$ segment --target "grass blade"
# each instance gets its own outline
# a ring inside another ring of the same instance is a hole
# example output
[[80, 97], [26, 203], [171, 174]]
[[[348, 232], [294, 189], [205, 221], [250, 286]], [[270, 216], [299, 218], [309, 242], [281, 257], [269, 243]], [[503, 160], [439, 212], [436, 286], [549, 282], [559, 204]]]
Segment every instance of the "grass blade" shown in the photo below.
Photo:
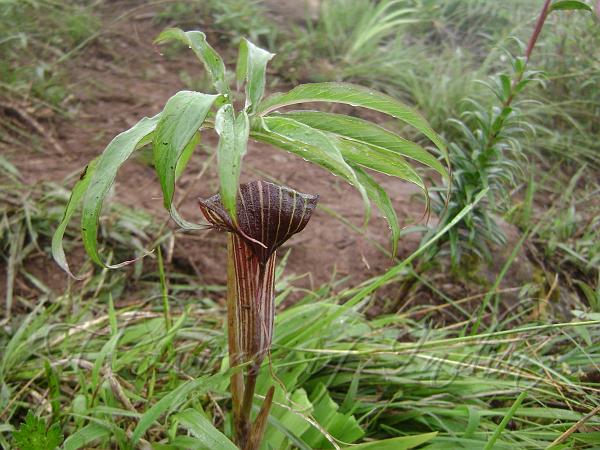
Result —
[[111, 430], [97, 423], [92, 422], [74, 433], [66, 439], [63, 445], [63, 450], [77, 450], [97, 440], [109, 437], [111, 434]]
[[485, 446], [483, 450], [491, 450], [502, 432], [505, 428], [514, 415], [517, 410], [527, 395], [527, 391], [523, 391], [517, 398], [507, 413], [503, 418], [501, 422], [495, 430], [493, 434]]
[[204, 392], [212, 386], [229, 376], [229, 372], [214, 375], [210, 377], [204, 377], [182, 383], [178, 387], [167, 394], [143, 414], [132, 434], [131, 441], [135, 445], [145, 433], [159, 417], [166, 413], [175, 409], [186, 399], [188, 395], [195, 391], [197, 393]]
[[364, 443], [344, 448], [350, 448], [358, 450], [372, 449], [373, 450], [400, 450], [411, 449], [429, 441], [436, 437], [437, 432], [429, 433], [411, 436], [406, 436]]
[[176, 419], [179, 421], [180, 425], [190, 431], [192, 435], [198, 439], [198, 443], [204, 447], [201, 448], [227, 450], [235, 450], [238, 448], [222, 433], [201, 413], [193, 409], [188, 409], [176, 415]]

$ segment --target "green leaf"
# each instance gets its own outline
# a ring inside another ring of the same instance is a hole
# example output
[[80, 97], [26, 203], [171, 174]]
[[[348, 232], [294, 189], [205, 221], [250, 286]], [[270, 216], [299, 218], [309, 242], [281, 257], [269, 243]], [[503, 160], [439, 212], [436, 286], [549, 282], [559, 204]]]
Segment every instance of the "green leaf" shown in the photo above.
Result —
[[210, 377], [204, 377], [182, 383], [176, 388], [163, 397], [143, 414], [132, 434], [131, 441], [135, 445], [144, 434], [160, 416], [175, 409], [193, 392], [200, 393], [205, 391], [229, 376], [229, 372], [219, 373]]
[[200, 142], [200, 132], [196, 132], [184, 149], [177, 163], [175, 174], [175, 180], [178, 180], [185, 170], [194, 151], [197, 146]]
[[280, 93], [274, 94], [262, 101], [258, 108], [257, 114], [264, 115], [281, 107], [306, 102], [332, 102], [348, 104], [353, 106], [366, 108], [384, 113], [403, 121], [415, 128], [426, 136], [446, 155], [446, 146], [441, 138], [421, 115], [412, 108], [393, 98], [377, 91], [348, 83], [326, 82], [328, 83], [316, 83], [299, 85], [287, 93]]
[[[312, 426], [305, 416], [312, 413], [313, 406], [309, 400], [305, 390], [300, 388], [285, 396], [280, 388], [275, 395], [275, 400], [270, 415], [270, 421], [273, 426], [267, 427], [264, 438], [264, 442], [269, 444], [273, 449], [286, 448], [290, 448], [290, 445], [284, 445], [287, 441], [300, 449], [303, 443], [305, 448], [310, 448], [300, 437]], [[288, 401], [293, 407], [289, 409], [278, 405], [288, 405]]]
[[264, 94], [266, 79], [266, 68], [268, 63], [275, 55], [267, 51], [256, 46], [246, 39], [242, 39], [240, 43], [236, 71], [237, 84], [239, 89], [245, 81], [245, 89], [246, 95], [245, 110], [252, 114], [255, 111]]
[[168, 100], [162, 112], [154, 135], [153, 146], [154, 164], [163, 193], [164, 205], [178, 225], [186, 229], [202, 229], [206, 227], [189, 222], [181, 218], [173, 203], [173, 199], [178, 166], [181, 159], [189, 145], [193, 145], [193, 139], [218, 96], [189, 91], [180, 91]]
[[392, 254], [395, 258], [397, 252], [399, 237], [400, 239], [400, 228], [399, 221], [392, 203], [386, 191], [371, 177], [363, 170], [355, 166], [355, 171], [361, 183], [365, 188], [369, 197], [381, 212], [388, 223], [392, 236]]
[[560, 0], [553, 3], [549, 8], [548, 12], [559, 10], [586, 10], [592, 12], [592, 8], [587, 4], [583, 1], [579, 0]]
[[237, 450], [237, 447], [222, 433], [201, 413], [193, 409], [188, 409], [176, 415], [176, 420], [178, 420], [180, 425], [190, 431], [192, 435], [198, 438], [198, 443], [202, 446], [199, 448], [226, 450]]
[[359, 450], [371, 449], [374, 450], [400, 450], [411, 449], [431, 440], [436, 437], [437, 432], [433, 432], [424, 434], [400, 437], [364, 443], [344, 448]]
[[365, 145], [358, 142], [354, 142], [345, 140], [338, 140], [338, 146], [344, 159], [349, 162], [356, 164], [387, 175], [392, 176], [411, 182], [426, 191], [425, 185], [419, 174], [398, 154], [378, 148]]
[[257, 132], [252, 134], [253, 137], [296, 154], [327, 169], [333, 174], [341, 176], [356, 188], [362, 196], [365, 207], [365, 217], [367, 221], [370, 215], [370, 202], [365, 189], [359, 181], [353, 169], [344, 159], [339, 143], [339, 139], [291, 119], [279, 116], [270, 116], [263, 119], [265, 127], [264, 132]]
[[[324, 384], [319, 383], [313, 391], [310, 398], [314, 408], [312, 415], [316, 422], [334, 438], [339, 441], [347, 443], [352, 443], [364, 436], [365, 432], [359, 426], [354, 416], [350, 415], [346, 415], [338, 412], [339, 405], [332, 400]], [[325, 436], [321, 432], [315, 428], [311, 428], [302, 435], [302, 440], [309, 444], [311, 448], [326, 448], [330, 447]]]
[[236, 208], [237, 204], [237, 195], [241, 170], [241, 162], [243, 157], [246, 152], [249, 133], [249, 122], [248, 115], [244, 112], [240, 113], [236, 119], [232, 104], [226, 104], [221, 107], [217, 113], [215, 121], [215, 129], [219, 136], [219, 142], [217, 151], [221, 201], [234, 222], [237, 222]]
[[46, 424], [44, 420], [36, 416], [29, 409], [25, 421], [18, 430], [13, 433], [13, 437], [18, 448], [25, 450], [54, 450], [63, 442], [63, 436], [59, 424], [55, 423], [46, 430]]
[[164, 30], [154, 41], [159, 44], [167, 41], [174, 40], [182, 42], [192, 49], [201, 62], [204, 64], [205, 68], [210, 75], [214, 86], [219, 93], [229, 95], [229, 87], [225, 77], [226, 69], [223, 61], [217, 52], [207, 43], [205, 34], [199, 31], [191, 31], [185, 32], [177, 27]]
[[64, 234], [69, 223], [78, 206], [79, 206], [88, 187], [90, 182], [91, 176], [95, 169], [97, 159], [93, 159], [84, 169], [79, 179], [74, 186], [64, 212], [61, 220], [52, 238], [52, 255], [57, 264], [71, 276], [77, 278], [72, 273], [68, 264], [64, 250], [63, 243]]
[[398, 153], [403, 156], [419, 162], [435, 170], [446, 179], [449, 179], [448, 173], [442, 164], [426, 150], [419, 145], [403, 138], [373, 123], [354, 117], [317, 111], [293, 111], [282, 115], [323, 131], [334, 133], [345, 138], [363, 143], [367, 145]]
[[114, 265], [106, 265], [101, 259], [98, 253], [97, 242], [98, 221], [104, 200], [115, 179], [118, 169], [130, 156], [137, 147], [146, 142], [143, 139], [153, 132], [159, 120], [160, 114], [150, 118], [145, 117], [130, 129], [116, 136], [97, 160], [95, 170], [92, 172], [88, 187], [83, 198], [82, 226], [81, 227], [84, 246], [91, 259], [96, 263], [104, 267], [116, 268], [132, 262], [128, 261]]
[[98, 353], [92, 370], [91, 379], [91, 384], [95, 390], [98, 388], [100, 381], [100, 372], [105, 362], [106, 356], [113, 354], [118, 342], [121, 337], [120, 333], [114, 335], [104, 344], [102, 348]]
[[105, 427], [97, 423], [90, 423], [67, 438], [63, 447], [64, 450], [77, 450], [97, 440], [111, 436], [111, 432], [110, 428]]
[[190, 436], [177, 436], [166, 445], [152, 444], [152, 450], [210, 450], [203, 445], [201, 440], [194, 438]]

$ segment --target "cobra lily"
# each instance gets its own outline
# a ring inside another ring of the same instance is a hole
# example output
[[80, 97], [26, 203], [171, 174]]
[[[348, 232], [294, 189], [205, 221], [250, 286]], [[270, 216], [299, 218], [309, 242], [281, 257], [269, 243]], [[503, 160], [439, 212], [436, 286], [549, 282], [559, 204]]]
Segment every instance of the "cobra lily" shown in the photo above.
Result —
[[[138, 258], [111, 264], [101, 255], [98, 244], [103, 204], [123, 164], [141, 147], [151, 144], [154, 165], [163, 195], [163, 205], [179, 228], [190, 230], [213, 228], [228, 232], [228, 314], [229, 364], [233, 367], [231, 385], [235, 439], [240, 449], [251, 450], [259, 448], [273, 396], [273, 387], [268, 391], [259, 414], [252, 424], [250, 418], [256, 381], [260, 366], [270, 350], [273, 332], [275, 252], [285, 241], [306, 227], [319, 197], [299, 193], [291, 189], [262, 181], [239, 186], [243, 159], [250, 138], [299, 156], [348, 182], [357, 189], [363, 200], [366, 225], [373, 202], [385, 217], [391, 229], [392, 251], [396, 250], [401, 228], [391, 199], [368, 171], [379, 172], [414, 184], [426, 193], [424, 180], [412, 166], [416, 162], [435, 171], [448, 181], [449, 175], [442, 163], [419, 144], [408, 140], [378, 125], [357, 117], [311, 110], [280, 111], [288, 106], [322, 102], [343, 104], [379, 112], [402, 122], [427, 137], [449, 161], [443, 140], [414, 109], [380, 92], [348, 83], [314, 83], [299, 85], [289, 91], [265, 96], [267, 64], [274, 55], [244, 39], [240, 43], [235, 77], [237, 90], [245, 95], [244, 109], [236, 109], [228, 68], [201, 31], [186, 31], [170, 28], [160, 34], [155, 42], [179, 41], [187, 45], [201, 61], [213, 85], [214, 94], [185, 90], [172, 95], [158, 115], [141, 119], [136, 125], [115, 137], [98, 157], [90, 162], [74, 187], [62, 219], [53, 237], [52, 252], [57, 263], [73, 277], [63, 246], [63, 237], [77, 210], [81, 208], [81, 231], [84, 248], [92, 261], [103, 268], [120, 268]], [[207, 223], [192, 223], [180, 215], [174, 199], [178, 179], [185, 170], [202, 134], [213, 128], [220, 139], [215, 150], [220, 184], [219, 194], [199, 202]], [[139, 425], [132, 444], [137, 444], [143, 433]], [[168, 302], [163, 308], [168, 316]]]
[[305, 228], [317, 204], [318, 196], [303, 194], [282, 186], [262, 181], [255, 181], [240, 186], [237, 202], [237, 220], [232, 220], [218, 194], [199, 202], [202, 213], [207, 221], [215, 228], [229, 233], [228, 246], [228, 331], [230, 366], [249, 363], [244, 381], [238, 371], [232, 377], [232, 397], [237, 438], [242, 448], [253, 448], [251, 441], [259, 441], [262, 434], [260, 418], [267, 415], [273, 394], [271, 390], [263, 406], [263, 411], [252, 430], [250, 428], [250, 415], [256, 381], [261, 364], [271, 347], [274, 316], [274, 279], [276, 250], [292, 236]]

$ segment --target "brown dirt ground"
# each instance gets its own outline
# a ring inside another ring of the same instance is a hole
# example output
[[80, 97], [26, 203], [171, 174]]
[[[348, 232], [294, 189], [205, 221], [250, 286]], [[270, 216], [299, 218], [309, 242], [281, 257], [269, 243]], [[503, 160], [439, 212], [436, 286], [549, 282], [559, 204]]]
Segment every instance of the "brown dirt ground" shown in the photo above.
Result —
[[[164, 26], [153, 23], [154, 6], [140, 7], [138, 2], [127, 1], [103, 4], [103, 23], [108, 24], [126, 11], [133, 11], [111, 26], [105, 25], [100, 36], [66, 64], [75, 97], [70, 103], [77, 111], [74, 120], [51, 120], [46, 124], [67, 152], [62, 157], [49, 145], [42, 151], [26, 153], [9, 149], [2, 150], [31, 184], [41, 181], [61, 181], [68, 175], [80, 170], [87, 162], [100, 153], [113, 136], [133, 125], [142, 117], [157, 114], [171, 95], [186, 87], [178, 75], [183, 71], [201, 77], [202, 68], [192, 55], [183, 51], [173, 56], [163, 56], [152, 41]], [[288, 273], [311, 274], [303, 284], [318, 285], [331, 279], [333, 272], [339, 277], [350, 276], [353, 284], [381, 273], [392, 264], [391, 260], [372, 244], [376, 242], [389, 249], [389, 229], [376, 210], [364, 236], [354, 231], [324, 211], [318, 210], [305, 231], [291, 240], [286, 247], [294, 247], [287, 267]], [[300, 191], [320, 194], [322, 203], [360, 228], [362, 221], [362, 203], [358, 194], [346, 183], [297, 157], [251, 141], [245, 161], [243, 181], [266, 175]], [[208, 283], [224, 282], [225, 241], [224, 236], [209, 232], [191, 234], [177, 234], [173, 261], [186, 261], [199, 272], [202, 280]], [[129, 205], [152, 211], [159, 222], [166, 217], [157, 181], [152, 168], [134, 160], [123, 167], [116, 181], [117, 200]], [[401, 220], [407, 223], [420, 219], [424, 206], [417, 189], [408, 184], [380, 177], [393, 200]], [[211, 195], [217, 190], [218, 184], [213, 164], [201, 180], [191, 188], [191, 194], [182, 206], [182, 213], [191, 220], [200, 218], [194, 197]], [[207, 156], [197, 151], [179, 185], [181, 191], [187, 189]], [[67, 280], [49, 260], [41, 275], [43, 280], [58, 288]], [[409, 235], [400, 242], [399, 257], [406, 255], [418, 247], [419, 235]], [[205, 148], [213, 150], [217, 144], [214, 136], [202, 136]]]

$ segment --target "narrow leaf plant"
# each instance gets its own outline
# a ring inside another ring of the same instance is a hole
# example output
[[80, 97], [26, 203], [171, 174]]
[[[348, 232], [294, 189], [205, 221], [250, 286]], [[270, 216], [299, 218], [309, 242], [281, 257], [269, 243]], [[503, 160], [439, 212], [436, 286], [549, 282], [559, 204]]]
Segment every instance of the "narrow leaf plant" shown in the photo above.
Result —
[[[168, 100], [162, 112], [153, 117], [142, 119], [130, 129], [115, 137], [100, 156], [89, 163], [74, 187], [63, 217], [53, 237], [52, 250], [56, 262], [71, 275], [75, 276], [68, 265], [62, 241], [67, 226], [78, 209], [82, 211], [80, 228], [85, 250], [94, 263], [105, 268], [118, 268], [132, 261], [110, 264], [98, 251], [99, 220], [103, 204], [120, 168], [136, 150], [147, 145], [152, 145], [154, 165], [162, 191], [164, 206], [176, 224], [183, 229], [202, 230], [213, 229], [228, 232], [228, 262], [227, 329], [229, 344], [229, 365], [234, 369], [231, 376], [232, 418], [235, 443], [242, 449], [259, 449], [265, 429], [275, 388], [269, 390], [256, 417], [252, 417], [256, 379], [265, 357], [269, 355], [273, 333], [274, 305], [274, 274], [276, 251], [290, 237], [304, 229], [317, 205], [318, 195], [300, 193], [290, 188], [258, 180], [239, 186], [242, 163], [250, 139], [269, 144], [320, 166], [354, 186], [363, 198], [366, 224], [372, 203], [383, 213], [391, 229], [392, 246], [395, 253], [400, 233], [400, 224], [389, 196], [368, 171], [379, 172], [413, 184], [422, 189], [427, 199], [425, 183], [415, 165], [435, 170], [444, 180], [449, 178], [446, 167], [421, 145], [371, 122], [352, 116], [308, 110], [280, 112], [281, 108], [308, 102], [340, 103], [383, 113], [419, 131], [443, 156], [447, 155], [444, 143], [423, 117], [410, 107], [386, 95], [360, 86], [343, 83], [319, 83], [299, 85], [289, 91], [264, 97], [267, 65], [274, 55], [245, 40], [241, 41], [235, 74], [236, 87], [245, 97], [243, 108], [237, 110], [233, 101], [237, 94], [229, 87], [227, 69], [221, 57], [208, 43], [203, 32], [166, 29], [155, 42], [179, 41], [190, 47], [212, 80], [215, 93], [180, 91]], [[182, 217], [175, 207], [174, 198], [176, 183], [199, 141], [200, 134], [214, 129], [219, 138], [216, 151], [220, 190], [212, 197], [200, 201], [201, 221]]]

